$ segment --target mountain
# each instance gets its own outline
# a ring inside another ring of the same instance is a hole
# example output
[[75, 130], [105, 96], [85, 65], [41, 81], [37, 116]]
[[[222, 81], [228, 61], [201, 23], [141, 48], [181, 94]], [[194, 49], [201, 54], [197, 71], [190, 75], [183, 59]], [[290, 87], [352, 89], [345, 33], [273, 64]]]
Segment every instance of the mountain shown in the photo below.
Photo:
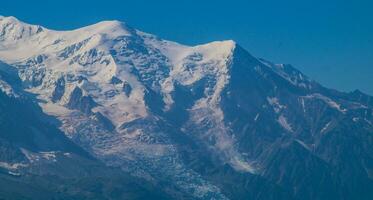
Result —
[[[140, 31], [118, 21], [106, 21], [72, 31], [54, 31], [41, 26], [26, 24], [13, 17], [0, 17], [0, 59], [4, 64], [0, 65], [1, 71], [9, 75], [1, 76], [0, 87], [8, 98], [19, 100], [27, 95], [27, 102], [32, 102], [42, 109], [38, 114], [48, 116], [40, 126], [45, 130], [42, 135], [52, 132], [47, 127], [60, 130], [64, 135], [50, 143], [50, 147], [56, 150], [69, 145], [91, 160], [89, 164], [103, 163], [102, 168], [114, 169], [113, 173], [122, 173], [141, 183], [149, 185], [149, 192], [162, 188], [160, 194], [176, 199], [373, 199], [373, 187], [373, 98], [358, 91], [346, 93], [326, 88], [312, 80], [290, 65], [276, 64], [253, 56], [233, 41], [220, 41], [191, 47], [168, 41]], [[31, 141], [28, 135], [21, 134], [13, 143], [17, 144]], [[24, 120], [17, 123], [32, 126], [35, 122]], [[35, 135], [32, 140], [36, 142], [44, 140]], [[11, 154], [6, 151], [1, 151], [2, 157]], [[9, 113], [20, 113], [9, 107]], [[4, 130], [14, 130], [10, 127], [4, 126]], [[26, 109], [22, 109], [22, 113], [31, 113]], [[16, 132], [6, 135], [12, 138]], [[68, 180], [61, 185], [69, 185]]]

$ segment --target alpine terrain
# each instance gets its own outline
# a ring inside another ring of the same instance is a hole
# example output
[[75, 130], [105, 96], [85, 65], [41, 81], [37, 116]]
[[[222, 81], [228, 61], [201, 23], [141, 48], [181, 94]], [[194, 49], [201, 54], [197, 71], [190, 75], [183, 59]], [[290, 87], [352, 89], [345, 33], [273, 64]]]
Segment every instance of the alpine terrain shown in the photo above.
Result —
[[273, 63], [253, 56], [233, 41], [220, 41], [191, 47], [160, 39], [156, 36], [139, 31], [119, 21], [106, 21], [71, 31], [54, 31], [41, 26], [24, 23], [13, 17], [0, 17], [0, 199], [238, 199], [287, 199], [301, 200], [314, 199], [373, 199], [373, 97], [358, 91], [347, 93], [326, 88], [312, 80], [290, 65]]

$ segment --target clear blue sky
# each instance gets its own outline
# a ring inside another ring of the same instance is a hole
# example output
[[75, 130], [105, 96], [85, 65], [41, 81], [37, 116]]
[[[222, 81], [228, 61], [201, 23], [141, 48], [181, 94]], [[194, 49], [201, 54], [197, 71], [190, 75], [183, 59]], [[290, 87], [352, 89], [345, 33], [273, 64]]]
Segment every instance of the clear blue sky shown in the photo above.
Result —
[[102, 20], [118, 19], [125, 22], [138, 29], [155, 34], [163, 38], [191, 45], [217, 40], [232, 39], [236, 41], [254, 55], [279, 63], [288, 63], [292, 64], [314, 79], [329, 87], [345, 91], [358, 89], [373, 95], [373, 1], [356, 0], [352, 1], [336, 0], [258, 0], [254, 1], [246, 0], [141, 0], [93, 0], [89, 1], [69, 0], [62, 1], [58, 0], [0, 0], [0, 15], [8, 16], [12, 15], [24, 21], [45, 26], [52, 29], [71, 29], [95, 23]]

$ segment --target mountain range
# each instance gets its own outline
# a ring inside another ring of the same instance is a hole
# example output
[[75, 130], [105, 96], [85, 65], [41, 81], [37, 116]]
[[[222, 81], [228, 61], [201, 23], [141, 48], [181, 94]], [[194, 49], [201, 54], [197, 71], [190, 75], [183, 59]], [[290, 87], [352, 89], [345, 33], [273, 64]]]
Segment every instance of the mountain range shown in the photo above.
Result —
[[342, 92], [324, 87], [288, 64], [275, 64], [264, 59], [255, 57], [234, 41], [219, 41], [196, 46], [181, 45], [135, 29], [125, 23], [117, 21], [106, 21], [71, 31], [56, 31], [37, 25], [30, 25], [12, 17], [0, 17], [0, 198], [9, 199], [264, 199], [373, 199], [373, 97], [356, 90], [350, 93]]

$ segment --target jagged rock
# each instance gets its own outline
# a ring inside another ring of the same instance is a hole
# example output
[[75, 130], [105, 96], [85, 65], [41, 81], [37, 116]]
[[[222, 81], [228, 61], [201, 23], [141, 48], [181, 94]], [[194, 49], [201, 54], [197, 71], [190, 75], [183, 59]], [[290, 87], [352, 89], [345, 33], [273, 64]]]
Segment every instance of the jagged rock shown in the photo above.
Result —
[[113, 90], [106, 91], [104, 94], [106, 98], [111, 98], [115, 96], [119, 93], [118, 91], [113, 89]]
[[66, 106], [71, 109], [77, 109], [86, 114], [90, 114], [91, 113], [91, 109], [97, 105], [92, 98], [93, 97], [87, 96], [83, 96], [83, 92], [82, 91], [79, 87], [75, 87], [73, 91], [72, 91], [70, 95], [69, 100]]
[[111, 84], [120, 84], [124, 82], [118, 78], [114, 76], [113, 76], [110, 81]]
[[103, 125], [103, 127], [110, 131], [112, 131], [116, 128], [115, 127], [110, 120], [103, 115], [99, 112], [95, 112], [93, 116], [95, 120], [96, 120]]
[[123, 86], [122, 87], [123, 91], [127, 97], [129, 97], [131, 93], [132, 89], [131, 85], [127, 82], [125, 82], [127, 81], [123, 82]]
[[55, 88], [52, 94], [51, 100], [53, 101], [51, 102], [56, 102], [60, 100], [64, 94], [65, 92], [65, 81], [64, 77], [60, 77], [56, 82], [55, 84]]

